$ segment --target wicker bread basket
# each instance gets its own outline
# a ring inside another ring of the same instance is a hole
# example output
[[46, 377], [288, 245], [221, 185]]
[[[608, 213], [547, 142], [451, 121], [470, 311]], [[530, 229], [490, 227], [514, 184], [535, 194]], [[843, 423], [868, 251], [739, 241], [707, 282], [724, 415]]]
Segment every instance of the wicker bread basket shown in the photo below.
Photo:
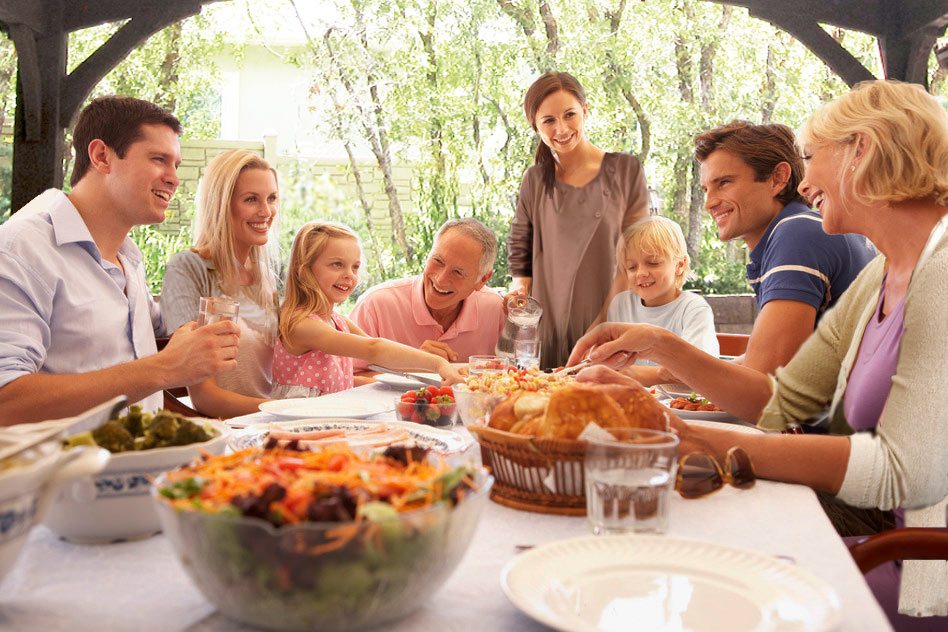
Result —
[[496, 502], [517, 509], [544, 513], [566, 515], [586, 515], [584, 468], [586, 442], [577, 440], [541, 438], [507, 432], [484, 426], [470, 426], [470, 430], [480, 444], [482, 463], [491, 470], [496, 480], [489, 497]]

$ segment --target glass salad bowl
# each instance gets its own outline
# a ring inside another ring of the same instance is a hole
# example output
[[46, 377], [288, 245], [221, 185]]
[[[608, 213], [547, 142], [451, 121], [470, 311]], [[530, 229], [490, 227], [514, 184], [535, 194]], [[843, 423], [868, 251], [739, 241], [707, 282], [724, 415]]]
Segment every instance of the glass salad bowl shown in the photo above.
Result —
[[377, 625], [403, 617], [430, 599], [458, 564], [469, 544], [494, 479], [482, 468], [474, 470], [475, 490], [467, 490], [457, 503], [439, 502], [422, 509], [400, 513], [390, 509], [343, 522], [301, 522], [276, 526], [266, 519], [246, 516], [237, 510], [211, 512], [181, 508], [167, 498], [169, 473], [158, 478], [150, 488], [163, 528], [188, 574], [208, 600], [215, 604], [224, 615], [247, 624], [278, 630], [352, 630]]

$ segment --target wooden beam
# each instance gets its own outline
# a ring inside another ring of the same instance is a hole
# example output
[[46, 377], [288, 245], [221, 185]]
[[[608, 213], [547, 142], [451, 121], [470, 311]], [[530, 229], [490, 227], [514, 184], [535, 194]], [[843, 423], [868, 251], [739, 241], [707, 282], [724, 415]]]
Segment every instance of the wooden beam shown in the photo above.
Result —
[[827, 24], [841, 28], [874, 34], [883, 32], [885, 25], [882, 15], [882, 6], [887, 0], [799, 0], [795, 2], [791, 0], [709, 0], [714, 2], [747, 8], [752, 16], [759, 17], [776, 13], [788, 13], [792, 11], [796, 16], [804, 17], [813, 22]]
[[928, 64], [935, 42], [945, 31], [944, 27], [929, 27], [924, 29], [917, 30], [907, 36], [879, 37], [879, 45], [885, 77], [891, 79], [919, 83], [928, 89]]
[[48, 26], [44, 4], [41, 0], [5, 0], [0, 6], [0, 23], [8, 26], [20, 24], [37, 33], [45, 33]]
[[22, 24], [10, 24], [8, 28], [17, 53], [17, 80], [19, 88], [18, 92], [22, 97], [21, 102], [25, 109], [23, 121], [23, 131], [24, 141], [33, 142], [40, 140], [41, 135], [42, 77], [36, 44], [37, 34], [28, 27]]
[[939, 28], [943, 31], [948, 22], [948, 0], [901, 0], [896, 6], [900, 14], [899, 30], [902, 35], [907, 36], [917, 31], [932, 27]]
[[[59, 88], [66, 66], [67, 35], [63, 32], [48, 32], [35, 40], [36, 57], [40, 73], [38, 77], [40, 104], [30, 112], [27, 108], [24, 80], [25, 76], [18, 73], [17, 84], [17, 103], [14, 127], [13, 167], [11, 206], [14, 211], [20, 208], [47, 188], [63, 186], [63, 130], [59, 124]], [[27, 132], [30, 125], [26, 119], [39, 116], [39, 134], [37, 138], [28, 137]]]
[[790, 14], [785, 9], [755, 13], [756, 17], [763, 19], [790, 33], [823, 61], [851, 87], [861, 81], [875, 79], [874, 75], [858, 60], [834, 39], [810, 16], [798, 13]]
[[156, 15], [138, 16], [126, 23], [102, 45], [68, 75], [63, 82], [60, 103], [60, 123], [62, 127], [68, 128], [82, 103], [97, 83], [132, 51], [155, 33], [168, 25], [195, 14], [200, 11], [200, 4], [191, 3], [173, 12], [163, 11]]
[[222, 0], [99, 0], [95, 2], [75, 2], [69, 13], [64, 19], [64, 28], [68, 31], [73, 31], [110, 22], [114, 22], [145, 15], [157, 16], [177, 14], [186, 11], [188, 16], [200, 12], [202, 5]]

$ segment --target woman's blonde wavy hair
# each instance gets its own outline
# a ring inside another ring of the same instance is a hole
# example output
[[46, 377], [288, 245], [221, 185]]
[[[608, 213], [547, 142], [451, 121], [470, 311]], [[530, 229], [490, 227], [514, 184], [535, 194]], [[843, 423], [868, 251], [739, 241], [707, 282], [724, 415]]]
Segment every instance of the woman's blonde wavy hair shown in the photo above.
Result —
[[[238, 149], [226, 151], [211, 159], [198, 186], [193, 251], [212, 261], [222, 292], [233, 297], [244, 294], [266, 309], [275, 309], [276, 284], [274, 271], [279, 261], [277, 239], [269, 238], [266, 246], [254, 246], [250, 252], [252, 283], [247, 286], [240, 286], [241, 262], [237, 261], [233, 240], [233, 224], [231, 212], [231, 201], [239, 175], [245, 170], [254, 169], [268, 170], [277, 178], [276, 170], [264, 159], [252, 151]], [[275, 223], [270, 227], [274, 237], [279, 232]]]
[[350, 228], [342, 224], [332, 222], [314, 221], [302, 226], [295, 237], [293, 243], [285, 281], [285, 295], [279, 316], [279, 334], [281, 339], [285, 341], [289, 332], [299, 323], [314, 313], [323, 316], [330, 315], [334, 305], [319, 286], [312, 270], [313, 265], [331, 239], [337, 238], [354, 239], [361, 246], [361, 240]]
[[641, 219], [628, 226], [623, 233], [617, 253], [618, 264], [625, 272], [625, 261], [626, 253], [630, 250], [643, 252], [653, 256], [676, 260], [683, 259], [685, 263], [681, 272], [675, 275], [676, 288], [681, 289], [686, 281], [695, 277], [690, 266], [690, 257], [687, 251], [687, 244], [680, 225], [669, 218], [653, 215]]
[[[842, 169], [851, 171], [851, 195], [866, 204], [887, 204], [911, 200], [930, 199], [943, 206], [948, 206], [948, 112], [919, 85], [890, 80], [862, 82], [847, 93], [815, 112], [804, 125], [800, 135], [800, 144], [838, 144], [844, 148]], [[866, 140], [859, 144], [860, 136]]]

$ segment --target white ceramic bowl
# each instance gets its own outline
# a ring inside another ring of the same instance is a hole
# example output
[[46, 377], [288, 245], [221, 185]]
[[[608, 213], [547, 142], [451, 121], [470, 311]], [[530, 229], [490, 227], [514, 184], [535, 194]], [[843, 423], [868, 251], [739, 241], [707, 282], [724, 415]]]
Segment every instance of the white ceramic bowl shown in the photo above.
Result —
[[219, 422], [209, 422], [218, 433], [209, 441], [187, 445], [113, 454], [106, 468], [94, 478], [77, 481], [63, 487], [50, 510], [44, 523], [57, 535], [72, 542], [83, 544], [107, 543], [119, 540], [131, 540], [149, 537], [161, 530], [159, 519], [149, 495], [151, 480], [161, 473], [190, 463], [203, 451], [213, 454], [223, 453], [227, 440], [228, 428]]
[[97, 473], [105, 466], [109, 458], [108, 451], [98, 448], [87, 447], [66, 451], [62, 450], [59, 436], [15, 457], [20, 463], [0, 472], [0, 579], [4, 576], [14, 564], [26, 541], [30, 528], [41, 520], [60, 488], [71, 481]]

